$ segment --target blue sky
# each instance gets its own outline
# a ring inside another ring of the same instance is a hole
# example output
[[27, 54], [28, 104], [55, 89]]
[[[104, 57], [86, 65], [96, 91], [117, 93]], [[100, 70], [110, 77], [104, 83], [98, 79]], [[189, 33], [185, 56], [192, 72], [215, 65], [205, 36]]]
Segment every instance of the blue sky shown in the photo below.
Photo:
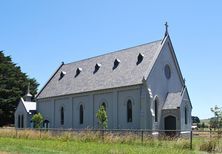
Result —
[[4, 50], [4, 54], [12, 56], [14, 62], [21, 66], [23, 72], [25, 72], [31, 77], [36, 78], [39, 83], [41, 88], [63, 60], [66, 63], [79, 60], [117, 50], [157, 40], [162, 38], [164, 34], [164, 23], [168, 20], [169, 27], [169, 31], [180, 66], [188, 88], [193, 106], [193, 115], [197, 115], [201, 118], [207, 118], [213, 116], [209, 108], [218, 105], [222, 107], [222, 67], [222, 53], [221, 49], [222, 37], [222, 1], [204, 1], [198, 0], [194, 1], [188, 0], [183, 2], [174, 0], [168, 1], [150, 0], [139, 0], [135, 1], [129, 0], [95, 1], [53, 0], [0, 0], [0, 50]]

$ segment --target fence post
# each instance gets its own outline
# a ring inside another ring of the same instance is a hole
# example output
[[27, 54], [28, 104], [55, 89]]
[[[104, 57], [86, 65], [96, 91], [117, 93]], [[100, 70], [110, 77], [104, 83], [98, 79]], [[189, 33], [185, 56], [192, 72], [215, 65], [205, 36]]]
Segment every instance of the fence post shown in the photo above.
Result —
[[102, 133], [102, 139], [104, 143], [104, 134], [105, 130], [103, 128]]
[[210, 140], [211, 138], [212, 129], [210, 127]]
[[143, 129], [141, 132], [141, 141], [143, 144]]
[[17, 129], [15, 129], [16, 131], [16, 139], [17, 137]]
[[192, 150], [192, 143], [193, 133], [191, 129], [190, 134], [190, 150]]

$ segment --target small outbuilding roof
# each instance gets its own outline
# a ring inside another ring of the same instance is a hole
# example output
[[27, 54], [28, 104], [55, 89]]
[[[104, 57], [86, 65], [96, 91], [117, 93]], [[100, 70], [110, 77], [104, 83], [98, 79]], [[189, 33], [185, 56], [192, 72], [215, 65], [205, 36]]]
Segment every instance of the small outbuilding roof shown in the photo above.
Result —
[[36, 102], [23, 101], [25, 100], [22, 98], [21, 99], [23, 104], [25, 108], [28, 113], [31, 113], [31, 111], [35, 111], [36, 109]]

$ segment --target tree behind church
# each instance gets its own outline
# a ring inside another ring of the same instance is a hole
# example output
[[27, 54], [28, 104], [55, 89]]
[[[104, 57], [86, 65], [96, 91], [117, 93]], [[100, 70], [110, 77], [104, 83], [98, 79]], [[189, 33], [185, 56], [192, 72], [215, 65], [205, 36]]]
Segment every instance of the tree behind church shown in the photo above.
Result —
[[27, 93], [27, 87], [30, 82], [30, 92], [34, 97], [37, 93], [37, 88], [39, 84], [38, 84], [34, 78], [29, 78], [26, 74], [22, 72], [19, 66], [12, 62], [12, 60], [10, 56], [5, 56], [3, 52], [4, 51], [0, 51], [0, 126], [12, 124], [14, 123], [14, 113], [20, 99], [23, 96]]

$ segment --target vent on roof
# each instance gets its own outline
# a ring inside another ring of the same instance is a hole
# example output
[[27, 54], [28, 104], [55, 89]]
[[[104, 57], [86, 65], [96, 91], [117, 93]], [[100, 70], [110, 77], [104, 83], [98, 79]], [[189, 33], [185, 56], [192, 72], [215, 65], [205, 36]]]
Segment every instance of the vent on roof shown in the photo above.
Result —
[[77, 68], [75, 77], [77, 77], [80, 73], [82, 70], [82, 68], [78, 67], [80, 68]]
[[66, 72], [65, 71], [61, 71], [59, 80], [61, 80], [66, 74]]
[[115, 59], [113, 67], [113, 70], [116, 69], [121, 61], [119, 59]]
[[99, 69], [101, 66], [101, 65], [102, 64], [98, 63], [95, 65], [95, 69], [93, 73], [95, 74]]
[[139, 65], [142, 61], [144, 57], [144, 55], [140, 53], [139, 54], [137, 58], [137, 63], [135, 64]]

